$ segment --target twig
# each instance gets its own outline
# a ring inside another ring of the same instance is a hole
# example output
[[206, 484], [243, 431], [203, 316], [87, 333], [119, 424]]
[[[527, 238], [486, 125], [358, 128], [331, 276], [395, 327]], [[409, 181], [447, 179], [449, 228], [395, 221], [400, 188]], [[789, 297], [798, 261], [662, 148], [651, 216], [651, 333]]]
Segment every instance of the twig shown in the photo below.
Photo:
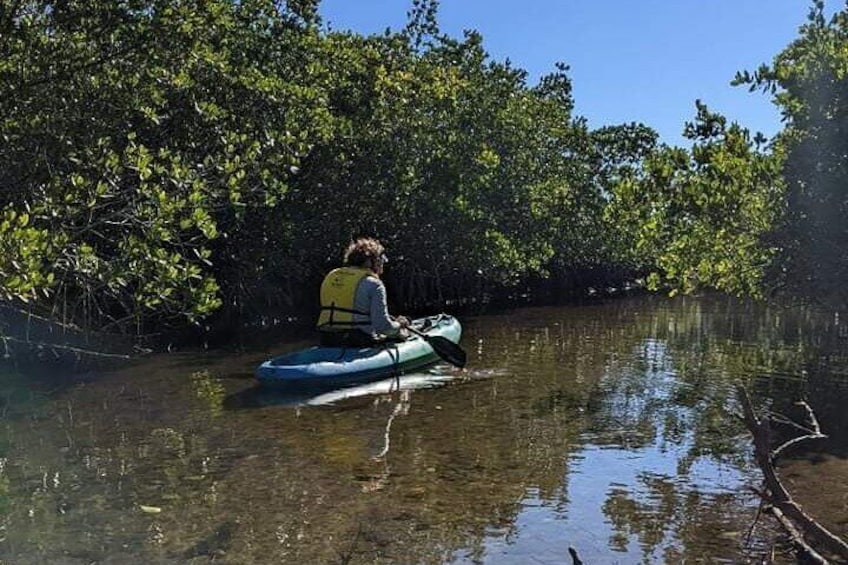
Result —
[[760, 491], [756, 489], [751, 489], [760, 496], [760, 503], [758, 506], [756, 515], [748, 530], [747, 534], [745, 538], [745, 545], [746, 547], [750, 546], [752, 536], [755, 528], [763, 512], [765, 503], [764, 495]]
[[3, 341], [11, 341], [37, 347], [46, 349], [67, 351], [87, 356], [122, 359], [129, 360], [131, 356], [124, 354], [118, 354], [108, 353], [85, 349], [67, 345], [53, 344], [42, 342], [35, 342], [8, 336], [3, 336]]
[[568, 551], [572, 559], [572, 565], [583, 565], [582, 561], [579, 557], [577, 552], [575, 548], [569, 546]]
[[780, 453], [792, 445], [808, 439], [812, 440], [817, 439], [827, 438], [828, 436], [822, 433], [820, 427], [819, 423], [811, 407], [805, 401], [799, 401], [797, 404], [805, 408], [811, 429], [806, 428], [790, 421], [797, 429], [806, 432], [806, 435], [800, 436], [787, 441], [772, 451], [772, 458], [776, 459]]
[[814, 433], [814, 431], [791, 420], [784, 415], [775, 413], [770, 416], [771, 420], [776, 423], [782, 424], [796, 429], [807, 434]]

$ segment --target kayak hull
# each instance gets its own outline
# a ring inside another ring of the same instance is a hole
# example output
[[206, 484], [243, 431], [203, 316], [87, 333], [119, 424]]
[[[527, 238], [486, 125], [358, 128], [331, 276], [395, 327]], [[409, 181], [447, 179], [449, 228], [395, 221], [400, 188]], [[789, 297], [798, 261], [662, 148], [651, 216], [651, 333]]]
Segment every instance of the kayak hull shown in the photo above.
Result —
[[[386, 343], [373, 347], [313, 347], [278, 356], [260, 364], [255, 373], [256, 379], [264, 386], [287, 390], [309, 390], [341, 388], [410, 372], [437, 362], [439, 357], [425, 340], [416, 335], [411, 335], [406, 341]], [[456, 318], [443, 314], [412, 320], [412, 326], [430, 336], [441, 336], [457, 344], [461, 337], [461, 325]]]

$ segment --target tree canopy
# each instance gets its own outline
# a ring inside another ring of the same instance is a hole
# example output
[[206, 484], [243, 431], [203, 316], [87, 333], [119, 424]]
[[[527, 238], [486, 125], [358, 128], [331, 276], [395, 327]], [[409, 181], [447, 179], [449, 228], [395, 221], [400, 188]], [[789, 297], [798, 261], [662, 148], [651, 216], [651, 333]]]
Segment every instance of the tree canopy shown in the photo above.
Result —
[[764, 65], [754, 73], [739, 73], [737, 81], [770, 93], [781, 111], [785, 125], [775, 142], [775, 152], [782, 157], [782, 178], [786, 185], [782, 203], [786, 213], [774, 231], [774, 239], [781, 252], [771, 274], [772, 279], [785, 293], [843, 309], [848, 303], [848, 223], [848, 107], [844, 102], [848, 96], [848, 5], [829, 19], [824, 16], [824, 1], [813, 2], [807, 23], [801, 27], [799, 37], [777, 55], [771, 65]]
[[588, 284], [613, 285], [645, 277], [649, 286], [687, 292], [706, 287], [739, 294], [770, 295], [775, 289], [844, 306], [848, 241], [845, 114], [847, 11], [826, 20], [817, 1], [798, 39], [755, 73], [740, 73], [735, 81], [772, 92], [785, 117], [786, 129], [769, 143], [697, 102], [695, 119], [685, 127], [691, 148], [667, 147], [647, 124], [620, 124], [593, 130], [575, 113], [571, 80], [564, 62], [534, 85], [520, 67], [490, 59], [476, 31], [455, 39], [439, 31], [436, 0], [414, 0], [406, 28], [370, 36], [324, 29], [317, 1], [26, 0], [0, 3], [0, 296], [4, 309], [38, 315], [68, 328], [95, 329], [138, 336], [198, 325], [260, 324], [310, 311], [317, 299], [317, 284], [350, 238], [364, 233], [381, 238], [393, 252], [390, 294], [398, 308], [430, 308], [458, 300], [474, 301], [532, 280], [554, 280], [558, 292]]

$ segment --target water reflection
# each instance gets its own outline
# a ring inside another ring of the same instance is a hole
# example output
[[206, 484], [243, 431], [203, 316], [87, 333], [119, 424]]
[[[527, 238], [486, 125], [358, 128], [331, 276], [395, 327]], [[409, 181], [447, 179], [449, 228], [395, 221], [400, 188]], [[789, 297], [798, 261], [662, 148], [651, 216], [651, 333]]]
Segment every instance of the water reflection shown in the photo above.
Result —
[[286, 392], [258, 385], [233, 393], [224, 398], [221, 404], [224, 408], [230, 410], [271, 406], [301, 407], [306, 406], [327, 406], [337, 404], [354, 398], [387, 395], [400, 392], [424, 389], [430, 389], [473, 378], [470, 373], [451, 372], [447, 366], [438, 366], [425, 372], [416, 372], [348, 387], [320, 391]]
[[4, 414], [0, 436], [0, 560], [16, 563], [160, 562], [287, 563], [564, 563], [573, 545], [587, 563], [632, 562], [741, 561], [764, 551], [772, 533], [760, 527], [745, 541], [757, 505], [744, 488], [759, 476], [749, 464], [749, 441], [732, 417], [734, 384], [746, 381], [760, 398], [771, 397], [780, 409], [804, 394], [834, 439], [825, 448], [833, 458], [845, 457], [846, 342], [832, 318], [803, 311], [774, 310], [723, 299], [646, 299], [563, 308], [537, 308], [466, 320], [463, 344], [470, 354], [468, 374], [441, 369], [308, 398], [279, 398], [231, 375], [247, 374], [271, 353], [263, 350], [235, 357], [167, 356], [122, 372], [103, 375], [52, 393], [34, 391], [21, 376], [3, 379]]

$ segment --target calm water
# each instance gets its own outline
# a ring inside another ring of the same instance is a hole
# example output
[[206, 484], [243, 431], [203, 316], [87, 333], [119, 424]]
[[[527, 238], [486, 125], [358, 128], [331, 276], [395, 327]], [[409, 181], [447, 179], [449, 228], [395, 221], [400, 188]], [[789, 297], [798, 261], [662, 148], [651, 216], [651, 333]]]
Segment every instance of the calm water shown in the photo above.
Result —
[[752, 528], [758, 505], [746, 487], [758, 484], [759, 471], [751, 466], [749, 437], [736, 421], [735, 384], [747, 384], [757, 403], [791, 415], [795, 399], [807, 398], [831, 438], [789, 460], [784, 468], [806, 508], [842, 535], [848, 534], [848, 418], [843, 409], [848, 398], [848, 329], [842, 320], [805, 311], [768, 309], [725, 299], [638, 298], [567, 307], [519, 309], [502, 314], [463, 319], [470, 367], [463, 373], [442, 365], [404, 379], [399, 392], [388, 382], [337, 394], [295, 399], [258, 392], [249, 377], [254, 367], [269, 355], [305, 345], [289, 343], [236, 356], [171, 354], [123, 371], [78, 377], [68, 387], [7, 373], [0, 385], [0, 560], [4, 563], [451, 563], [570, 563], [568, 548], [573, 546], [586, 563], [754, 562], [771, 548], [773, 530], [767, 520]]

